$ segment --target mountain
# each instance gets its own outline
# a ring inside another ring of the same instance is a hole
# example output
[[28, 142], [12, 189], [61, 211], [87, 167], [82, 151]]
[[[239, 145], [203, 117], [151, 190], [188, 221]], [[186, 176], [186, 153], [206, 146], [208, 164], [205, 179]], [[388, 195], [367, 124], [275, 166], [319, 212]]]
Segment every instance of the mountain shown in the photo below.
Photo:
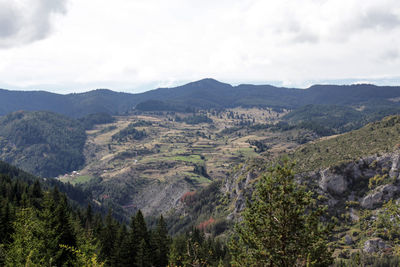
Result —
[[145, 105], [145, 110], [153, 109], [158, 110], [163, 109], [167, 110], [190, 111], [194, 109], [220, 108], [265, 106], [279, 108], [294, 109], [309, 104], [337, 105], [354, 106], [373, 105], [379, 108], [390, 106], [399, 107], [398, 99], [400, 95], [400, 87], [378, 86], [368, 84], [350, 85], [314, 85], [307, 89], [282, 88], [269, 85], [259, 85], [243, 84], [234, 86], [211, 79], [205, 79], [172, 88], [161, 88], [138, 94], [116, 92], [105, 89], [100, 89], [88, 92], [63, 95], [41, 91], [18, 91], [0, 90], [0, 115], [20, 110], [46, 110], [73, 117], [80, 117], [88, 114], [95, 113], [122, 114], [131, 110], [140, 103], [151, 101], [160, 101], [164, 103], [155, 102]]
[[70, 118], [52, 112], [38, 111], [29, 112], [23, 111], [18, 111], [7, 115], [0, 118], [0, 159], [12, 164], [36, 175], [44, 177], [52, 177], [76, 170], [82, 166], [84, 162], [83, 149], [85, 143], [86, 137], [85, 131], [83, 125], [79, 122]]
[[[393, 229], [390, 224], [384, 221], [387, 215], [391, 222], [393, 216], [387, 211], [388, 205], [400, 202], [400, 178], [399, 174], [400, 160], [399, 139], [400, 127], [400, 115], [387, 117], [379, 121], [368, 124], [360, 129], [343, 134], [313, 141], [298, 147], [287, 155], [275, 158], [253, 158], [235, 167], [225, 180], [213, 183], [203, 189], [184, 196], [180, 209], [176, 209], [170, 221], [173, 230], [181, 229], [185, 225], [202, 222], [206, 217], [215, 219], [212, 229], [218, 233], [226, 231], [232, 227], [231, 223], [242, 216], [242, 212], [246, 206], [246, 201], [250, 197], [262, 175], [285, 157], [296, 163], [294, 169], [298, 183], [304, 185], [315, 194], [317, 203], [327, 206], [327, 214], [326, 219], [334, 224], [330, 246], [336, 259], [357, 262], [355, 257], [364, 258], [368, 255], [377, 257], [385, 254], [388, 260], [392, 252], [387, 249], [397, 247], [397, 237], [398, 231]], [[398, 264], [391, 265], [387, 263], [382, 265], [373, 265], [371, 261], [369, 266], [398, 266]], [[191, 220], [177, 220], [176, 218], [183, 215]], [[333, 266], [352, 266], [349, 264]]]

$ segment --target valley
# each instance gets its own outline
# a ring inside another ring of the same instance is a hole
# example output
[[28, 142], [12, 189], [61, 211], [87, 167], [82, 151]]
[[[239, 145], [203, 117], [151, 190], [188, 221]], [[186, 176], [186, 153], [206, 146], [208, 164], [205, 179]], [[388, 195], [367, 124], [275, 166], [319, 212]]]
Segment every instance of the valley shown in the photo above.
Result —
[[[384, 254], [394, 255], [392, 248], [397, 247], [398, 238], [387, 232], [383, 223], [390, 201], [396, 201], [400, 198], [399, 169], [400, 120], [398, 115], [400, 108], [399, 103], [372, 96], [357, 102], [356, 96], [348, 103], [341, 97], [326, 104], [308, 104], [297, 107], [293, 104], [279, 105], [280, 94], [268, 97], [256, 86], [253, 96], [262, 95], [265, 103], [273, 100], [274, 106], [262, 105], [254, 99], [244, 105], [225, 105], [222, 98], [213, 99], [213, 90], [226, 90], [236, 88], [207, 79], [173, 89], [160, 89], [148, 92], [156, 100], [147, 100], [146, 94], [131, 96], [143, 100], [135, 106], [121, 100], [125, 95], [119, 95], [115, 101], [122, 103], [119, 112], [90, 113], [78, 118], [70, 117], [48, 111], [16, 111], [0, 117], [0, 159], [42, 178], [38, 178], [4, 165], [4, 172], [29, 184], [37, 178], [46, 190], [56, 187], [66, 194], [75, 207], [87, 207], [98, 213], [97, 225], [102, 225], [104, 218], [114, 218], [122, 228], [135, 218], [153, 229], [160, 221], [160, 214], [165, 220], [165, 229], [173, 238], [171, 245], [178, 249], [180, 239], [201, 232], [207, 242], [221, 242], [225, 247], [217, 253], [225, 255], [224, 264], [229, 266], [229, 256], [226, 246], [237, 232], [235, 227], [240, 223], [253, 195], [259, 189], [258, 185], [273, 168], [288, 161], [295, 164], [291, 168], [296, 186], [307, 189], [313, 207], [325, 207], [319, 218], [320, 223], [330, 227], [329, 237], [324, 237], [324, 243], [337, 262], [353, 262], [359, 257], [374, 261]], [[334, 96], [328, 87], [311, 87], [309, 92], [300, 92], [293, 89], [284, 92], [289, 98], [297, 94], [300, 101], [322, 97], [328, 98]], [[73, 97], [89, 99], [88, 110], [97, 110], [93, 96], [114, 95], [111, 91], [101, 90]], [[159, 100], [167, 91], [176, 93], [174, 99]], [[176, 99], [186, 99], [195, 103], [189, 108]], [[388, 88], [388, 95], [393, 96], [399, 93], [393, 88]], [[360, 87], [349, 87], [359, 96]], [[201, 91], [208, 92], [202, 98], [198, 95]], [[363, 88], [375, 91], [375, 87], [364, 86]], [[374, 253], [370, 259], [363, 253]], [[109, 226], [104, 225], [98, 236]], [[276, 92], [273, 88], [268, 87], [268, 92]], [[179, 253], [185, 253], [182, 246]], [[204, 257], [212, 257], [206, 253]]]
[[[211, 121], [207, 123], [198, 123], [194, 124], [185, 122], [185, 118], [192, 118], [193, 114], [173, 113], [167, 112], [155, 114], [146, 114], [122, 116], [116, 116], [113, 123], [97, 125], [95, 129], [87, 131], [87, 139], [84, 150], [85, 160], [84, 168], [75, 171], [79, 174], [58, 176], [60, 181], [67, 182], [88, 188], [95, 187], [92, 192], [95, 200], [100, 203], [111, 202], [120, 206], [129, 214], [133, 213], [140, 209], [147, 215], [153, 215], [167, 212], [176, 206], [182, 196], [188, 192], [195, 191], [208, 185], [214, 181], [224, 180], [234, 166], [251, 158], [264, 157], [275, 157], [285, 151], [289, 151], [298, 146], [296, 138], [309, 134], [312, 139], [312, 133], [304, 130], [292, 130], [284, 133], [247, 127], [251, 125], [275, 124], [288, 112], [284, 111], [279, 113], [271, 110], [254, 108], [250, 109], [237, 108], [221, 112], [211, 111], [198, 112], [196, 116], [207, 116]], [[125, 138], [119, 139], [113, 138], [130, 125], [136, 130], [145, 133], [144, 137], [137, 139]]]

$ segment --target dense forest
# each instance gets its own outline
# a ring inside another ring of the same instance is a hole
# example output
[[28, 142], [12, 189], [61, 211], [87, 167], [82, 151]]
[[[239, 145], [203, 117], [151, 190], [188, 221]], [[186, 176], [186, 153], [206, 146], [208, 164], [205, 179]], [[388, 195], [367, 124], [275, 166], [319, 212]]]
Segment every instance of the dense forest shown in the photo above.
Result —
[[90, 114], [81, 118], [78, 120], [69, 118], [52, 112], [38, 111], [29, 112], [23, 111], [19, 111], [7, 115], [0, 118], [0, 159], [19, 167], [33, 174], [44, 177], [53, 177], [77, 170], [83, 166], [85, 159], [84, 160], [83, 150], [87, 137], [85, 130], [92, 129], [95, 125], [114, 122], [114, 118], [106, 113], [102, 113]]
[[84, 209], [72, 208], [66, 196], [55, 187], [48, 190], [43, 190], [38, 180], [27, 182], [6, 174], [0, 174], [0, 201], [1, 205], [0, 216], [0, 264], [7, 266], [100, 266], [104, 265], [109, 266], [167, 266], [169, 262], [175, 266], [196, 262], [212, 265], [216, 265], [227, 256], [227, 249], [223, 244], [205, 236], [204, 232], [198, 229], [193, 229], [185, 234], [177, 236], [172, 239], [167, 232], [167, 227], [161, 215], [157, 221], [156, 226], [149, 230], [142, 214], [139, 210], [132, 218], [128, 225], [114, 220], [111, 209], [104, 219], [100, 213], [93, 212], [91, 205]]
[[[56, 187], [43, 189], [39, 180], [24, 179], [23, 176], [13, 176], [11, 171], [0, 174], [0, 264], [6, 266], [189, 266], [330, 266], [333, 262], [332, 251], [328, 244], [331, 239], [332, 223], [326, 220], [326, 209], [315, 201], [313, 194], [304, 187], [295, 182], [292, 164], [286, 161], [283, 165], [277, 165], [264, 174], [258, 184], [252, 198], [243, 214], [243, 220], [237, 223], [229, 239], [214, 238], [207, 227], [195, 227], [181, 234], [170, 236], [163, 215], [158, 218], [153, 227], [149, 227], [140, 210], [133, 216], [128, 224], [117, 221], [113, 218], [111, 209], [105, 216], [93, 211], [91, 204], [84, 209], [71, 206], [67, 196]], [[346, 261], [336, 261], [333, 266], [398, 266], [400, 258], [391, 256], [379, 257], [356, 253]], [[384, 207], [387, 212], [380, 215], [378, 223], [385, 224], [392, 238], [397, 240], [400, 235], [398, 224], [399, 205], [389, 201]], [[395, 220], [389, 218], [396, 214]]]
[[22, 168], [27, 171], [43, 177], [52, 177], [72, 171], [76, 170], [82, 166], [84, 162], [84, 157], [82, 153], [86, 138], [84, 127], [78, 121], [50, 112], [16, 112], [0, 118], [0, 158], [5, 161]]

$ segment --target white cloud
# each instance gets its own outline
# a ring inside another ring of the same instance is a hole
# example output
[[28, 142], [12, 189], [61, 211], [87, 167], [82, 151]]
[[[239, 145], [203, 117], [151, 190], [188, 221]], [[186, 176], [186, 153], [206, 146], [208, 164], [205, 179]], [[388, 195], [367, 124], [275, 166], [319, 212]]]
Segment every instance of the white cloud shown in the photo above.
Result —
[[0, 48], [5, 48], [17, 46], [46, 38], [51, 31], [52, 20], [56, 14], [63, 14], [66, 12], [65, 5], [65, 0], [17, 0], [13, 1], [5, 0], [0, 0]]
[[[211, 77], [232, 83], [249, 82], [276, 81], [293, 86], [302, 86], [313, 81], [343, 80], [347, 79], [364, 80], [399, 77], [400, 64], [397, 49], [400, 43], [400, 2], [396, 0], [235, 0], [205, 1], [185, 0], [119, 0], [109, 1], [69, 0], [68, 5], [63, 1], [47, 0], [15, 1], [16, 5], [4, 4], [12, 1], [0, 0], [0, 46], [9, 47], [0, 51], [0, 82], [14, 88], [57, 88], [71, 91], [101, 87], [127, 91], [151, 85], [165, 85], [172, 86], [182, 82]], [[35, 8], [23, 16], [23, 2], [31, 2]], [[61, 19], [57, 19], [57, 14], [66, 14]], [[30, 43], [39, 39], [44, 39], [39, 42]]]

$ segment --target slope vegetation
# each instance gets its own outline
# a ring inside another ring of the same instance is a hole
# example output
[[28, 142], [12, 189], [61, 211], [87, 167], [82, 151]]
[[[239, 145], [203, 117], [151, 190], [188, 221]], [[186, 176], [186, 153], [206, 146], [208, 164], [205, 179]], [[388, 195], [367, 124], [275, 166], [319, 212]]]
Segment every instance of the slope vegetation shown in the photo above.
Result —
[[63, 173], [75, 170], [82, 166], [84, 162], [83, 149], [86, 138], [85, 132], [81, 123], [58, 114], [47, 112], [37, 112], [16, 112], [0, 118], [0, 159], [12, 164], [36, 175], [44, 177], [53, 177]]
[[335, 165], [345, 162], [353, 161], [365, 156], [393, 151], [400, 143], [400, 116], [396, 115], [387, 117], [380, 121], [367, 124], [367, 125], [360, 129], [337, 136], [329, 137], [323, 139], [319, 141], [307, 144], [295, 151], [291, 156], [297, 163], [298, 171], [310, 171]]

